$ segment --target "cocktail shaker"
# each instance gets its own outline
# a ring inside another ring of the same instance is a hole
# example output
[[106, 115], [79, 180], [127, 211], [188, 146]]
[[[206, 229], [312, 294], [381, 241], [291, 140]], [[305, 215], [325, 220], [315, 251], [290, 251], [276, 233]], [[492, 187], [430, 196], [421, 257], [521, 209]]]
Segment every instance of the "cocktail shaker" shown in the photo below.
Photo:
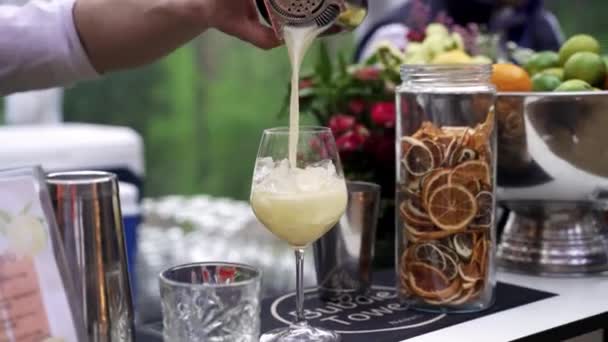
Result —
[[66, 255], [68, 265], [76, 280], [76, 288], [82, 297], [82, 312], [89, 342], [130, 342], [134, 340], [133, 309], [128, 274], [122, 218], [120, 208], [117, 178], [112, 173], [84, 171], [80, 172], [54, 173], [47, 176], [47, 182]]
[[348, 203], [346, 211], [338, 223], [327, 233], [313, 244], [315, 264], [320, 294], [323, 299], [331, 299], [343, 293], [365, 293], [372, 284], [372, 267], [377, 223], [379, 215], [380, 197], [380, 186], [375, 184], [362, 182], [347, 182], [348, 194]]
[[315, 25], [321, 28], [327, 28], [324, 34], [333, 34], [345, 31], [352, 31], [361, 24], [367, 15], [368, 11], [368, 0], [254, 0], [257, 8], [263, 22], [272, 26], [280, 38], [283, 26], [302, 26]]

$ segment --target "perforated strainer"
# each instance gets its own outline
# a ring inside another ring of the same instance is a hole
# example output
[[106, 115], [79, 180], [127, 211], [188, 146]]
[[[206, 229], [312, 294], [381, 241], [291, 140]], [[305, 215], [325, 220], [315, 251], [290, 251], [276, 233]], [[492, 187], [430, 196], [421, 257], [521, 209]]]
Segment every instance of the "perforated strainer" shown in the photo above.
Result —
[[262, 13], [270, 22], [277, 32], [281, 32], [283, 26], [303, 26], [311, 24], [315, 24], [319, 27], [325, 27], [333, 24], [345, 8], [344, 0], [263, 0], [264, 8], [260, 7], [262, 0], [258, 0], [257, 3]]

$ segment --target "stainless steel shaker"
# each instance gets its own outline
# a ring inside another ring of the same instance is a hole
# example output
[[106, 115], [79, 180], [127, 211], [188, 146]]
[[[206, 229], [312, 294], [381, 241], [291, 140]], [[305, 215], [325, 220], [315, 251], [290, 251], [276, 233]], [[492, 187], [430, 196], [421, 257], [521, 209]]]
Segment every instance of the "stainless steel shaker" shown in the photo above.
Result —
[[56, 173], [48, 175], [47, 182], [65, 251], [69, 269], [73, 271], [77, 290], [82, 297], [84, 324], [87, 330], [88, 342], [129, 342], [134, 340], [133, 309], [128, 275], [122, 218], [120, 208], [117, 177], [109, 172], [78, 172]]
[[347, 31], [351, 31], [358, 27], [364, 20], [368, 14], [368, 0], [261, 0], [254, 0], [263, 23], [267, 24], [272, 26], [280, 38], [283, 26], [304, 26], [313, 24], [320, 28], [328, 28], [323, 35], [329, 35]]
[[321, 299], [330, 299], [342, 293], [365, 293], [369, 288], [372, 282], [372, 266], [374, 254], [374, 248], [380, 201], [380, 186], [372, 183], [356, 182], [347, 182], [348, 194], [348, 203], [346, 211], [339, 223], [313, 245], [314, 251], [315, 266]]

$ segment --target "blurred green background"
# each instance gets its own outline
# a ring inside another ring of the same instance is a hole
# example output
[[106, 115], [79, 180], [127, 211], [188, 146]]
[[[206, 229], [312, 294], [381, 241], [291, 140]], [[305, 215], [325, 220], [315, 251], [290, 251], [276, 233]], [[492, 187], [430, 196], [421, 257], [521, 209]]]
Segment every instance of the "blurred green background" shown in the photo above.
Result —
[[[237, 40], [212, 32], [205, 35], [156, 64], [137, 70], [109, 75], [101, 80], [81, 84], [66, 91], [65, 104], [65, 120], [131, 126], [144, 137], [146, 152], [146, 196], [169, 194], [189, 194], [200, 193], [244, 199], [248, 196], [252, 167], [261, 133], [264, 128], [286, 124], [286, 117], [279, 117], [278, 112], [286, 94], [290, 70], [285, 50], [281, 48], [268, 52], [256, 50]], [[608, 47], [608, 32], [603, 14], [608, 13], [608, 0], [549, 0], [545, 3], [557, 16], [567, 36], [581, 32], [593, 34]], [[330, 44], [333, 49], [342, 51], [352, 49], [352, 34], [331, 39]], [[307, 66], [315, 61], [316, 47], [309, 55]]]

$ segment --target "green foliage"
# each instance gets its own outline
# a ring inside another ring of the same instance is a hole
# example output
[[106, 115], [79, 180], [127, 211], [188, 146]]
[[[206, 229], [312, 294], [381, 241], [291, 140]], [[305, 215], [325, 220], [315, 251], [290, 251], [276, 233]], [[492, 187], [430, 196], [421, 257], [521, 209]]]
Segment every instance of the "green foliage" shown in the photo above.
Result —
[[[146, 163], [148, 172], [146, 176], [146, 187], [147, 195], [154, 195], [166, 193], [193, 193], [196, 189], [196, 182], [192, 174], [196, 172], [197, 154], [191, 148], [197, 128], [192, 119], [196, 106], [194, 89], [198, 80], [194, 71], [194, 58], [191, 47], [185, 47], [163, 61], [142, 69], [109, 75], [98, 81], [84, 83], [66, 91], [65, 104], [65, 121], [91, 122], [132, 127], [144, 137]], [[181, 180], [175, 183], [174, 179]]]

